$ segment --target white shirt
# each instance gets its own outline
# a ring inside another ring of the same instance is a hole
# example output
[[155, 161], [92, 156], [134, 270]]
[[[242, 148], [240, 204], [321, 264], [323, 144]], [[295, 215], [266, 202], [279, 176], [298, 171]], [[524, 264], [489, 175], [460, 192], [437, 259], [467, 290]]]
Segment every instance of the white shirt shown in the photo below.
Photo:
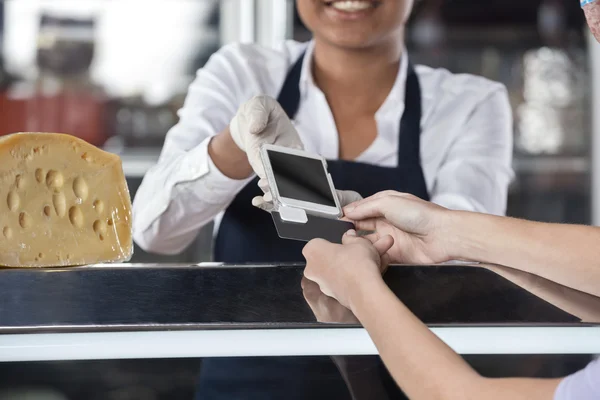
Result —
[[[175, 254], [185, 249], [194, 239], [201, 227], [218, 217], [251, 178], [244, 180], [229, 179], [216, 168], [208, 154], [208, 144], [211, 138], [227, 127], [240, 105], [255, 95], [262, 94], [277, 97], [289, 69], [306, 49], [306, 54], [300, 78], [300, 106], [295, 119], [295, 125], [306, 149], [331, 159], [338, 159], [339, 149], [338, 131], [324, 93], [314, 84], [311, 71], [313, 44], [287, 41], [277, 50], [264, 48], [257, 45], [239, 44], [225, 46], [212, 56], [204, 67], [199, 70], [179, 114], [180, 120], [168, 133], [158, 163], [148, 171], [137, 193], [133, 206], [133, 225], [134, 239], [141, 248], [155, 253]], [[421, 160], [428, 191], [432, 201], [448, 208], [484, 212], [501, 215], [505, 213], [508, 187], [512, 177], [512, 115], [505, 86], [479, 77], [463, 74], [452, 74], [446, 70], [417, 66], [416, 70], [421, 88], [422, 105]], [[356, 160], [382, 166], [397, 166], [400, 119], [404, 110], [405, 83], [408, 61], [404, 56], [396, 81], [387, 98], [375, 116], [378, 132], [376, 139]]]

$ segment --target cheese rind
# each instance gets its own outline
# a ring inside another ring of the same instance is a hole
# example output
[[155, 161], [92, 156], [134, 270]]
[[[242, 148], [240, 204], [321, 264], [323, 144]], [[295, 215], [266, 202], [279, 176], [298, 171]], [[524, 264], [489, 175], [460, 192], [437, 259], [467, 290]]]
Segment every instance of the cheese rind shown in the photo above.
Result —
[[130, 196], [119, 156], [101, 150], [75, 137], [63, 134], [43, 133], [19, 133], [0, 137], [0, 266], [13, 267], [50, 267], [126, 261], [131, 258], [133, 251]]

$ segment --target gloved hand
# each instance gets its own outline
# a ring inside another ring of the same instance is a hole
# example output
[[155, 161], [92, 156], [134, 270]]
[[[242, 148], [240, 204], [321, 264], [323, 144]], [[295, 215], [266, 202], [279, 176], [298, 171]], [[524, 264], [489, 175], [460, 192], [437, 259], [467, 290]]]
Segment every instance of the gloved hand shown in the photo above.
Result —
[[260, 95], [254, 97], [242, 105], [230, 123], [230, 133], [237, 146], [247, 154], [248, 160], [255, 173], [262, 179], [266, 177], [260, 154], [261, 144], [272, 144], [295, 149], [303, 149], [303, 144], [296, 130], [285, 112], [276, 100], [266, 95]]
[[[237, 146], [246, 153], [250, 164], [260, 179], [258, 185], [266, 195], [254, 197], [252, 202], [254, 206], [269, 212], [273, 210], [273, 204], [260, 153], [261, 144], [272, 144], [295, 149], [303, 149], [303, 144], [296, 130], [285, 112], [276, 100], [266, 95], [260, 95], [254, 97], [242, 105], [230, 123], [230, 133]], [[351, 203], [363, 199], [358, 193], [350, 191], [337, 191], [341, 207]]]
[[[258, 185], [263, 191], [265, 194], [262, 196], [257, 196], [253, 198], [252, 202], [253, 206], [254, 206], [268, 212], [276, 211], [274, 206], [272, 197], [268, 183], [266, 178], [259, 179]], [[363, 199], [359, 193], [352, 191], [348, 191], [336, 190], [339, 202], [341, 207], [345, 207], [347, 205]]]

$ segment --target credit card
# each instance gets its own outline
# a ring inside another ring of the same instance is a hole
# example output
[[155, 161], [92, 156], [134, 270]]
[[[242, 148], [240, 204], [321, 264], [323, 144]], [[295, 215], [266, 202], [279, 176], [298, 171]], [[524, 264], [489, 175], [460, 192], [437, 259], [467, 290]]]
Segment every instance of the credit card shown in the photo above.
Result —
[[313, 239], [318, 238], [324, 239], [330, 242], [341, 244], [343, 235], [350, 229], [355, 229], [354, 223], [335, 219], [324, 218], [315, 216], [307, 215], [308, 219], [307, 223], [299, 223], [283, 221], [278, 212], [271, 212], [272, 218], [280, 238], [307, 242]]

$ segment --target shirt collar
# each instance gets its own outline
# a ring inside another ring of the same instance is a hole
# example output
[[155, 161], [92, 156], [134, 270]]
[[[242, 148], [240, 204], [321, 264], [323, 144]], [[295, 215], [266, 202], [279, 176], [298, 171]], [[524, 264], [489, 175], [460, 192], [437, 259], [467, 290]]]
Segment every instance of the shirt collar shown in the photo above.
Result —
[[[408, 54], [405, 47], [402, 53], [400, 67], [395, 82], [388, 96], [378, 112], [385, 112], [388, 108], [392, 107], [397, 110], [404, 107], [406, 80], [409, 60]], [[302, 96], [306, 95], [309, 88], [315, 88], [316, 86], [312, 72], [312, 60], [314, 52], [314, 40], [311, 40], [308, 44], [303, 61], [300, 78], [300, 91]]]

